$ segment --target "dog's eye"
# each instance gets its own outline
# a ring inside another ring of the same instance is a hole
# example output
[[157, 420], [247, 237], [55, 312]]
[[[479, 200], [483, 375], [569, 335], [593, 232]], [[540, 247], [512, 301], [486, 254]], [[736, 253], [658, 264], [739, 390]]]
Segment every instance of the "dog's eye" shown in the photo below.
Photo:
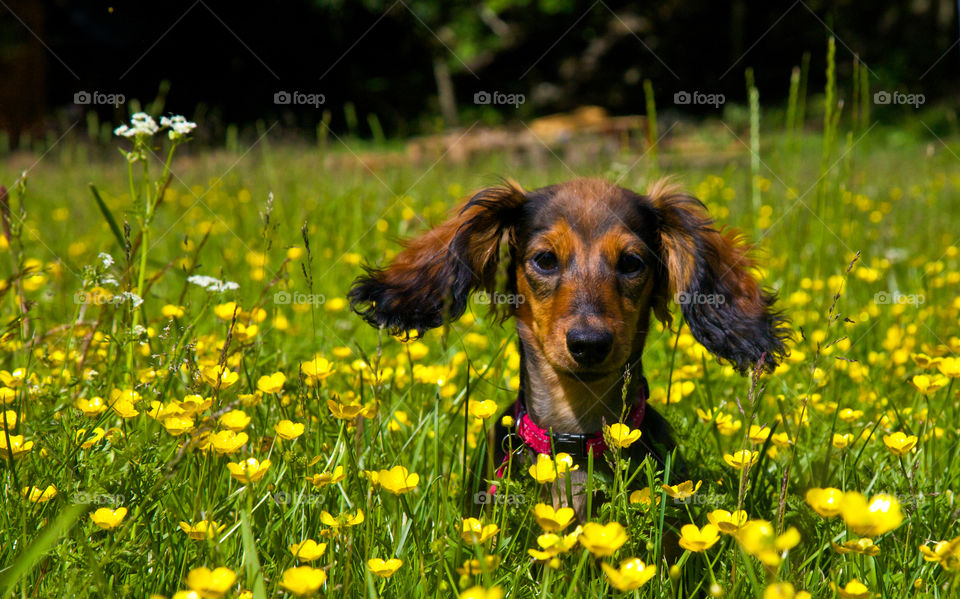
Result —
[[534, 255], [531, 261], [537, 270], [546, 274], [554, 272], [558, 267], [558, 260], [556, 254], [545, 250]]
[[630, 253], [623, 253], [619, 258], [616, 267], [618, 273], [625, 275], [635, 275], [644, 269], [644, 264], [640, 256]]

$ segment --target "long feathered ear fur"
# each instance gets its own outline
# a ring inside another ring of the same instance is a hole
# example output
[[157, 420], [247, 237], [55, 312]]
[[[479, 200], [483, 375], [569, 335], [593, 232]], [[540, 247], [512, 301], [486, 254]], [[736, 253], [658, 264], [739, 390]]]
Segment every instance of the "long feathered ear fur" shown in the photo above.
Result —
[[660, 241], [666, 293], [661, 293], [658, 317], [667, 312], [663, 304], [669, 297], [678, 303], [694, 337], [716, 356], [728, 360], [742, 373], [756, 365], [763, 355], [763, 366], [770, 370], [779, 363], [785, 352], [784, 341], [788, 335], [786, 323], [781, 314], [773, 309], [775, 295], [762, 289], [750, 272], [753, 261], [748, 257], [749, 248], [735, 232], [718, 232], [702, 203], [664, 180], [649, 189], [648, 198], [660, 217]]
[[366, 275], [355, 280], [348, 296], [352, 309], [374, 326], [381, 327], [392, 335], [422, 334], [427, 330], [457, 319], [465, 312], [470, 292], [479, 288], [493, 293], [500, 254], [500, 244], [518, 218], [526, 196], [522, 189], [512, 181], [502, 185], [485, 189], [475, 194], [445, 222], [407, 243], [405, 249], [385, 268], [366, 267]]

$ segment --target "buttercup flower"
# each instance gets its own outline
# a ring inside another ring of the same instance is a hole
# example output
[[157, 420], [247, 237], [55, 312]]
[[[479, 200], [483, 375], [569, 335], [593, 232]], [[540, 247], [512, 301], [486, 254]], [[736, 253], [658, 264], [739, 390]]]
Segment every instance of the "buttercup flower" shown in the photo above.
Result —
[[744, 525], [749, 518], [745, 510], [738, 510], [731, 513], [726, 510], [718, 509], [708, 513], [707, 518], [710, 524], [716, 525], [720, 532], [727, 534], [736, 534], [740, 527]]
[[631, 504], [655, 505], [659, 505], [661, 497], [659, 493], [652, 496], [650, 487], [645, 487], [645, 488], [633, 491], [629, 496], [629, 500]]
[[627, 533], [623, 526], [616, 522], [611, 522], [605, 525], [593, 522], [589, 522], [582, 527], [582, 532], [580, 536], [580, 541], [583, 546], [596, 556], [601, 557], [609, 556], [616, 552], [627, 540]]
[[499, 556], [493, 555], [484, 556], [483, 561], [476, 559], [466, 560], [461, 567], [455, 570], [462, 575], [478, 575], [484, 572], [492, 572], [498, 568], [501, 560]]
[[312, 594], [319, 590], [326, 580], [326, 573], [321, 569], [314, 568], [310, 566], [300, 566], [285, 570], [280, 581], [280, 586], [287, 591], [298, 596], [307, 596]]
[[306, 477], [306, 480], [310, 481], [317, 489], [321, 488], [329, 484], [335, 484], [345, 479], [346, 475], [342, 466], [336, 466], [332, 472], [323, 472]]
[[381, 487], [394, 494], [399, 495], [409, 492], [416, 488], [419, 482], [419, 475], [415, 473], [410, 473], [406, 467], [398, 465], [388, 470], [380, 470], [378, 473], [378, 482]]
[[729, 454], [724, 454], [724, 461], [730, 466], [738, 470], [751, 466], [757, 463], [759, 456], [759, 452], [748, 450], [742, 450]]
[[843, 495], [841, 514], [846, 524], [856, 533], [863, 536], [873, 537], [881, 535], [898, 527], [902, 522], [904, 517], [899, 503], [895, 497], [885, 494], [879, 494], [874, 496], [868, 501], [866, 497], [856, 492], [848, 492]]
[[34, 445], [34, 441], [26, 441], [23, 435], [9, 435], [9, 446], [8, 443], [7, 434], [0, 429], [0, 455], [7, 457], [11, 457], [18, 458], [32, 450]]
[[553, 482], [560, 476], [561, 477], [569, 470], [575, 470], [579, 467], [573, 464], [572, 457], [565, 453], [558, 453], [555, 460], [548, 455], [542, 454], [538, 454], [536, 463], [529, 468], [529, 473], [532, 478], [541, 484]]
[[554, 510], [553, 506], [543, 503], [537, 503], [532, 510], [536, 521], [541, 528], [547, 532], [560, 532], [569, 526], [574, 519], [575, 515], [573, 508], [567, 507], [562, 507]]
[[938, 562], [945, 569], [949, 571], [955, 571], [960, 570], [960, 535], [949, 541], [939, 541], [931, 548], [926, 545], [920, 545], [920, 550], [923, 560], [930, 562]]
[[499, 587], [493, 587], [486, 589], [480, 586], [474, 586], [464, 591], [459, 595], [459, 599], [503, 599], [504, 595], [502, 589]]
[[305, 427], [303, 423], [295, 423], [289, 420], [285, 419], [274, 425], [274, 429], [279, 437], [285, 440], [291, 440], [295, 439], [303, 434]]
[[179, 524], [180, 528], [192, 539], [196, 540], [213, 539], [217, 537], [222, 531], [226, 529], [226, 525], [219, 525], [216, 521], [202, 520], [192, 524], [182, 521]]
[[355, 514], [345, 512], [336, 517], [332, 516], [329, 512], [321, 511], [320, 518], [323, 524], [335, 530], [344, 527], [351, 527], [363, 523], [364, 519], [364, 515], [362, 510], [359, 508]]
[[262, 462], [253, 457], [240, 462], [231, 462], [226, 465], [233, 478], [243, 483], [251, 483], [260, 481], [265, 475], [271, 464], [269, 459]]
[[910, 380], [910, 384], [923, 395], [931, 395], [941, 388], [946, 385], [948, 381], [947, 377], [941, 375], [933, 376], [921, 374], [913, 376]]
[[537, 544], [542, 549], [529, 549], [528, 554], [535, 559], [539, 561], [543, 561], [548, 560], [562, 553], [566, 553], [576, 545], [582, 533], [581, 527], [577, 527], [573, 532], [565, 535], [560, 535], [553, 533], [545, 533], [537, 537]]
[[78, 398], [75, 405], [84, 415], [91, 416], [96, 416], [105, 411], [108, 407], [107, 403], [99, 396], [88, 398]]
[[486, 419], [495, 414], [497, 410], [497, 406], [495, 402], [491, 400], [482, 400], [484, 401], [477, 402], [471, 401], [469, 407], [469, 412], [471, 416], [481, 419]]
[[811, 595], [808, 591], [801, 591], [797, 592], [792, 584], [787, 582], [779, 582], [770, 585], [765, 589], [761, 599], [810, 599]]
[[693, 482], [688, 480], [673, 486], [664, 484], [660, 487], [671, 497], [680, 501], [684, 501], [690, 498], [698, 491], [702, 484], [702, 481], [697, 481], [695, 486]]
[[693, 524], [686, 524], [681, 529], [681, 537], [678, 544], [683, 548], [695, 552], [701, 552], [713, 546], [719, 539], [719, 529], [716, 525], [710, 524], [706, 524], [702, 529]]
[[288, 546], [291, 552], [299, 561], [311, 562], [320, 558], [325, 552], [327, 545], [326, 543], [318, 543], [311, 539], [307, 539], [299, 543], [295, 543]]
[[236, 574], [230, 569], [223, 567], [219, 567], [213, 570], [205, 567], [192, 569], [187, 576], [187, 586], [191, 589], [199, 593], [201, 597], [213, 599], [221, 597], [227, 593], [234, 584], [236, 580]]
[[656, 574], [656, 565], [647, 565], [638, 558], [631, 558], [621, 562], [619, 568], [615, 568], [603, 562], [601, 566], [607, 577], [611, 585], [618, 590], [625, 592], [639, 588], [651, 579]]
[[825, 518], [830, 518], [839, 515], [842, 509], [843, 492], [839, 489], [829, 488], [812, 488], [807, 491], [805, 498], [807, 503], [821, 516]]
[[258, 379], [257, 386], [258, 390], [264, 393], [277, 393], [281, 391], [286, 380], [286, 375], [282, 372], [277, 372], [269, 375], [262, 376]]
[[631, 445], [641, 437], [641, 430], [632, 430], [626, 425], [620, 423], [616, 423], [607, 427], [605, 431], [605, 436], [612, 445], [621, 448], [625, 448]]
[[382, 578], [390, 578], [403, 564], [402, 560], [395, 558], [386, 560], [375, 558], [367, 561], [368, 567], [372, 573]]
[[44, 503], [49, 501], [57, 495], [57, 488], [52, 484], [43, 489], [34, 486], [28, 487], [24, 487], [21, 492], [23, 496], [33, 503]]
[[918, 438], [913, 435], [907, 435], [902, 432], [895, 432], [883, 437], [883, 442], [890, 452], [897, 456], [902, 456], [912, 451], [917, 444]]
[[250, 416], [241, 410], [232, 410], [220, 416], [219, 421], [220, 425], [234, 432], [239, 432], [248, 426], [251, 420]]
[[845, 587], [841, 588], [833, 583], [831, 584], [842, 599], [869, 599], [872, 595], [867, 587], [857, 579], [852, 579], [847, 583]]
[[877, 556], [880, 552], [880, 548], [874, 544], [872, 540], [868, 538], [861, 538], [852, 540], [845, 542], [841, 545], [831, 542], [832, 548], [839, 553], [844, 554], [853, 553], [871, 556]]
[[223, 389], [229, 388], [239, 380], [239, 374], [230, 370], [225, 366], [217, 365], [203, 367], [200, 369], [201, 377], [211, 387]]
[[120, 524], [127, 514], [128, 511], [126, 507], [120, 507], [116, 509], [111, 509], [103, 507], [98, 509], [90, 515], [91, 521], [100, 528], [105, 530], [114, 528]]
[[209, 437], [209, 442], [218, 455], [228, 455], [236, 452], [250, 439], [246, 433], [236, 433], [228, 430], [226, 431], [220, 431], [214, 434]]
[[491, 538], [499, 532], [499, 527], [495, 524], [484, 525], [476, 518], [465, 518], [462, 523], [461, 530], [461, 536], [465, 541], [470, 542], [482, 543]]

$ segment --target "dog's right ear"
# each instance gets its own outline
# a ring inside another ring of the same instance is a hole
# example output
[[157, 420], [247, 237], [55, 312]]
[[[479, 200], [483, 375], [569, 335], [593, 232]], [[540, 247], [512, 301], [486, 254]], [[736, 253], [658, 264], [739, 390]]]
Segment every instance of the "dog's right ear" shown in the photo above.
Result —
[[414, 331], [418, 337], [428, 330], [459, 318], [466, 309], [469, 295], [474, 289], [480, 288], [492, 293], [495, 284], [501, 245], [519, 219], [527, 195], [516, 183], [507, 182], [502, 185], [485, 189], [475, 194], [446, 221], [422, 235], [407, 242], [406, 246], [386, 268], [365, 267], [366, 275], [355, 280], [348, 296], [352, 309], [372, 325], [384, 328], [390, 335], [408, 335]]

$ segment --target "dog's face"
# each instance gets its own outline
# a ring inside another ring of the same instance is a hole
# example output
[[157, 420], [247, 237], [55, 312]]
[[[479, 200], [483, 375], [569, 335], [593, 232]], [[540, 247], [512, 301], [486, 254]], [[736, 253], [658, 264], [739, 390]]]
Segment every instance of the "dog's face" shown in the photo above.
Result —
[[478, 287], [494, 293], [502, 245], [509, 247], [508, 292], [520, 298], [508, 308], [517, 321], [524, 349], [534, 352], [559, 375], [587, 382], [613, 374], [641, 354], [651, 312], [668, 322], [667, 301], [676, 296], [693, 335], [709, 350], [744, 371], [758, 363], [772, 368], [783, 353], [784, 330], [781, 319], [771, 308], [773, 298], [761, 289], [749, 271], [752, 264], [737, 236], [718, 232], [700, 202], [661, 182], [642, 195], [598, 179], [580, 179], [527, 192], [513, 184], [481, 190], [447, 221], [414, 240], [384, 269], [371, 269], [355, 283], [349, 295], [353, 308], [371, 323], [394, 334], [419, 333], [459, 317], [464, 312], [471, 292]]
[[516, 306], [515, 314], [521, 334], [527, 346], [533, 346], [557, 373], [587, 382], [615, 374], [642, 345], [659, 270], [656, 214], [633, 192], [595, 180], [579, 180], [570, 183], [548, 187], [528, 194], [526, 216], [518, 225], [514, 274], [517, 292], [524, 301]]

